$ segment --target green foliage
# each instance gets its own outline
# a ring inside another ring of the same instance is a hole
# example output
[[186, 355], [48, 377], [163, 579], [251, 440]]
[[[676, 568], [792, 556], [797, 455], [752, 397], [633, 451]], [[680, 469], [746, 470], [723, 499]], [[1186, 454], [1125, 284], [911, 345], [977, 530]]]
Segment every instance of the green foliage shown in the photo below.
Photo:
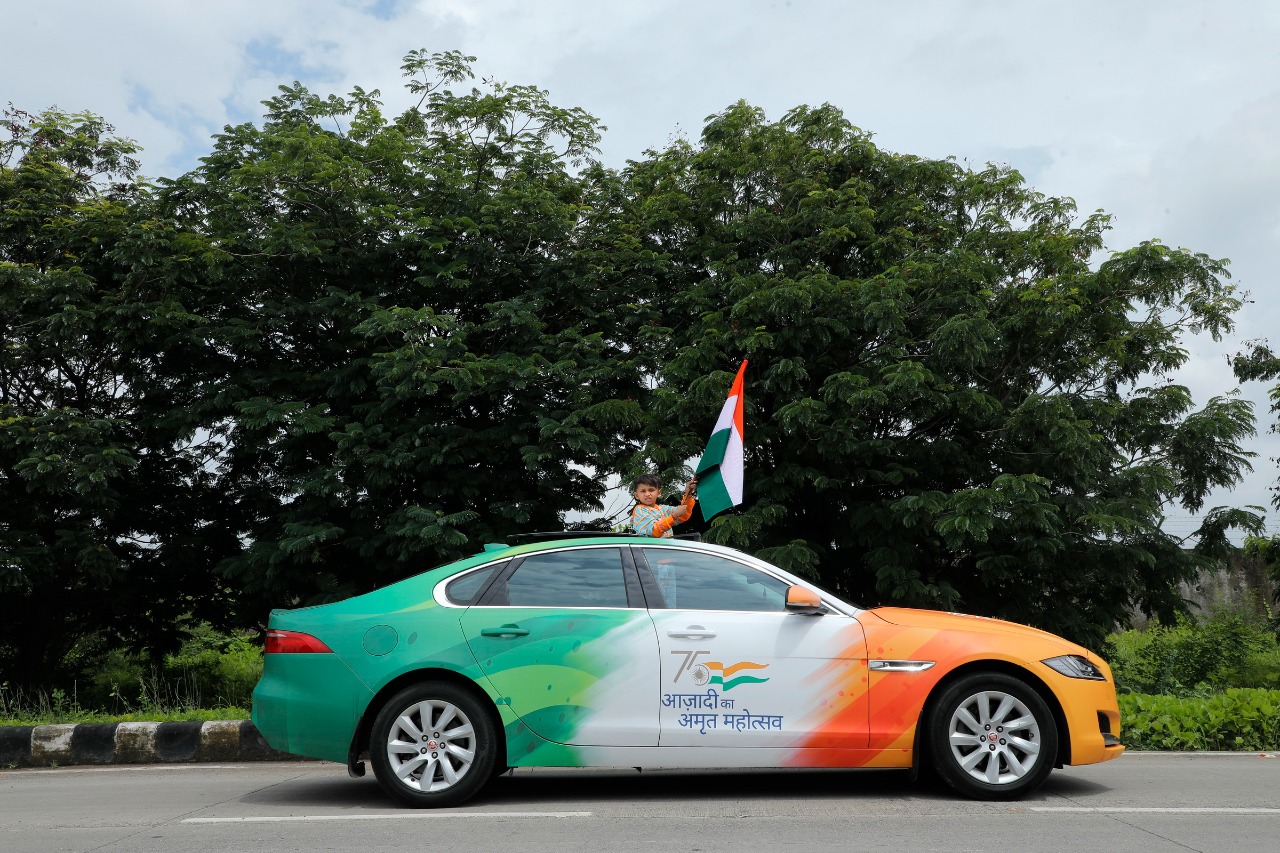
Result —
[[0, 684], [0, 725], [28, 725], [48, 723], [80, 722], [86, 713], [75, 694], [58, 689], [49, 692], [39, 691], [29, 691], [21, 687], [13, 687], [7, 681]]
[[34, 688], [4, 683], [0, 695], [0, 725], [20, 725], [16, 720], [33, 719], [48, 723], [186, 719], [244, 719], [251, 705], [252, 691], [263, 671], [262, 649], [248, 633], [222, 633], [205, 622], [182, 628], [183, 641], [178, 651], [155, 658], [145, 652], [131, 651], [118, 647], [103, 651], [92, 642], [84, 643], [70, 655], [71, 664], [80, 669], [70, 687]]
[[83, 701], [91, 707], [113, 712], [154, 713], [180, 712], [213, 707], [250, 707], [252, 690], [261, 676], [263, 667], [261, 646], [253, 635], [242, 632], [223, 633], [206, 622], [181, 627], [182, 642], [177, 651], [157, 656], [146, 653], [112, 649], [102, 657], [90, 654], [85, 657], [98, 663], [87, 675]]
[[57, 724], [242, 720], [250, 718], [247, 707], [195, 707], [188, 703], [165, 705], [150, 703], [128, 712], [88, 709], [81, 704], [77, 694], [60, 690], [46, 691], [11, 687], [8, 682], [0, 683], [0, 726], [27, 726]]
[[1280, 689], [1280, 642], [1270, 628], [1236, 613], [1219, 612], [1200, 623], [1185, 617], [1169, 627], [1154, 622], [1143, 630], [1124, 631], [1108, 638], [1107, 656], [1119, 689], [1123, 692], [1178, 695], [1190, 695], [1236, 688]]
[[0, 323], [5, 339], [0, 355], [0, 587], [0, 675], [18, 684], [37, 685], [67, 671], [67, 655], [87, 638], [102, 637], [137, 648], [164, 644], [180, 614], [223, 620], [229, 615], [225, 588], [208, 569], [208, 561], [237, 542], [210, 522], [216, 502], [208, 448], [197, 434], [181, 339], [195, 324], [166, 282], [153, 274], [149, 257], [163, 228], [145, 217], [149, 191], [135, 181], [136, 147], [96, 116], [51, 111], [35, 116], [11, 108], [4, 113], [0, 151]]
[[1280, 643], [1269, 627], [1239, 614], [1222, 611], [1200, 622], [1184, 617], [1171, 627], [1153, 623], [1142, 631], [1130, 630], [1109, 636], [1107, 653], [1118, 688], [1122, 723], [1121, 740], [1131, 749], [1166, 750], [1280, 750]]
[[[1236, 377], [1242, 381], [1268, 381], [1280, 379], [1280, 356], [1264, 341], [1256, 341], [1251, 343], [1248, 349], [1236, 355], [1232, 362]], [[1274, 433], [1280, 432], [1280, 382], [1269, 389], [1270, 412], [1276, 419], [1269, 429]], [[1272, 488], [1272, 505], [1280, 511], [1280, 478]], [[1277, 568], [1274, 569], [1277, 585], [1280, 586], [1280, 558], [1269, 561]], [[1280, 464], [1280, 456], [1271, 460]]]
[[565, 511], [598, 508], [604, 485], [593, 475], [638, 441], [646, 355], [633, 345], [645, 315], [618, 299], [627, 274], [614, 255], [628, 237], [611, 216], [617, 181], [589, 162], [601, 128], [589, 114], [555, 106], [536, 88], [491, 82], [459, 93], [442, 87], [471, 79], [468, 56], [413, 52], [403, 67], [419, 105], [394, 119], [383, 118], [376, 91], [323, 99], [295, 84], [268, 101], [265, 122], [228, 128], [196, 171], [164, 184], [157, 197], [164, 215], [217, 246], [213, 269], [190, 290], [210, 348], [197, 412], [227, 438], [219, 461], [226, 525], [248, 545], [217, 567], [262, 614], [272, 605], [330, 600], [369, 589], [520, 530], [557, 528]]
[[1185, 335], [1227, 333], [1240, 304], [1222, 261], [1150, 240], [1094, 264], [1110, 222], [1102, 212], [1077, 220], [1073, 202], [1036, 193], [1010, 168], [979, 169], [881, 151], [832, 106], [795, 108], [776, 123], [742, 102], [709, 119], [698, 144], [679, 142], [626, 170], [643, 244], [670, 259], [650, 290], [664, 317], [659, 386], [654, 396], [648, 454], [663, 469], [695, 455], [738, 361], [752, 359], [746, 387], [747, 495], [741, 514], [719, 518], [708, 533], [713, 540], [752, 548], [865, 604], [887, 602], [959, 609], [1031, 623], [1096, 646], [1135, 606], [1169, 620], [1184, 607], [1175, 589], [1226, 548], [1228, 528], [1260, 529], [1257, 512], [1209, 509], [1194, 552], [1160, 528], [1166, 512], [1175, 506], [1198, 512], [1212, 488], [1233, 485], [1250, 465], [1240, 442], [1253, 431], [1250, 404], [1227, 395], [1196, 408], [1187, 389], [1167, 379], [1186, 360]]
[[466, 56], [414, 52], [403, 66], [419, 106], [391, 120], [383, 117], [377, 91], [322, 98], [295, 84], [268, 101], [265, 123], [228, 128], [196, 171], [151, 188], [134, 182], [133, 145], [91, 116], [5, 114], [11, 140], [0, 152], [0, 317], [7, 345], [0, 357], [0, 490], [10, 511], [0, 522], [0, 672], [25, 685], [71, 676], [73, 650], [88, 637], [158, 653], [175, 649], [183, 614], [227, 626], [263, 619], [272, 606], [339, 598], [381, 585], [519, 530], [556, 528], [564, 511], [598, 508], [604, 482], [592, 474], [638, 443], [648, 355], [638, 346], [648, 315], [616, 297], [628, 274], [629, 234], [615, 219], [622, 184], [589, 161], [601, 128], [582, 110], [557, 107], [537, 88], [491, 82], [456, 94], [442, 86], [471, 79]]
[[249, 635], [237, 634], [223, 635], [207, 624], [194, 626], [177, 654], [165, 655], [163, 671], [167, 682], [189, 679], [200, 707], [250, 707], [253, 690], [263, 672], [262, 648]]
[[717, 518], [708, 536], [758, 553], [860, 601], [950, 607], [1031, 623], [1095, 645], [1136, 606], [1171, 623], [1183, 606], [1176, 588], [1224, 551], [1229, 529], [1260, 530], [1256, 512], [1209, 508], [1192, 552], [1160, 527], [1171, 506], [1200, 511], [1210, 490], [1235, 483], [1248, 464], [1249, 405], [1229, 394], [1199, 405], [1167, 376], [1185, 361], [1189, 334], [1225, 335], [1240, 304], [1221, 261], [1151, 240], [1095, 263], [1110, 223], [1101, 212], [1079, 220], [1072, 201], [1039, 195], [1011, 168], [977, 169], [883, 151], [832, 107], [797, 107], [775, 123], [745, 103], [710, 118], [697, 145], [680, 141], [613, 171], [593, 161], [603, 127], [583, 110], [558, 106], [538, 87], [473, 80], [470, 56], [412, 51], [401, 66], [415, 107], [388, 117], [377, 90], [322, 97], [295, 83], [265, 102], [264, 120], [225, 128], [193, 172], [149, 186], [137, 180], [136, 146], [91, 114], [5, 112], [0, 153], [0, 571], [0, 679], [68, 688], [77, 672], [121, 666], [135, 653], [186, 661], [196, 693], [237, 681], [250, 654], [243, 648], [193, 648], [180, 631], [185, 619], [223, 629], [262, 621], [271, 607], [331, 600], [373, 588], [520, 531], [559, 528], [566, 512], [598, 509], [609, 475], [656, 468], [672, 480], [699, 451], [739, 359], [752, 358], [747, 387], [748, 496], [742, 511]]
[[1122, 725], [1121, 740], [1132, 750], [1188, 750], [1269, 751], [1280, 749], [1280, 690], [1230, 688], [1213, 695], [1197, 697], [1179, 697], [1164, 695], [1127, 694], [1119, 696]]

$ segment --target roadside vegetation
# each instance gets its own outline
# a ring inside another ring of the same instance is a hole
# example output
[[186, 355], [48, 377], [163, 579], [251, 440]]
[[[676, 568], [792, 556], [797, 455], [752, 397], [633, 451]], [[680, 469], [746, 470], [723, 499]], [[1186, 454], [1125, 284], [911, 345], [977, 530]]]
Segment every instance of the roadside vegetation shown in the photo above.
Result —
[[1199, 620], [1184, 616], [1170, 626], [1154, 622], [1142, 630], [1129, 630], [1109, 636], [1106, 650], [1118, 685], [1122, 722], [1122, 741], [1133, 750], [1280, 750], [1280, 649], [1275, 622], [1221, 610]]
[[114, 649], [101, 654], [89, 648], [81, 659], [87, 666], [67, 688], [28, 688], [0, 682], [0, 726], [81, 723], [248, 719], [252, 690], [262, 672], [261, 648], [254, 633], [219, 633], [205, 623], [188, 628], [179, 650], [155, 659], [145, 653]]

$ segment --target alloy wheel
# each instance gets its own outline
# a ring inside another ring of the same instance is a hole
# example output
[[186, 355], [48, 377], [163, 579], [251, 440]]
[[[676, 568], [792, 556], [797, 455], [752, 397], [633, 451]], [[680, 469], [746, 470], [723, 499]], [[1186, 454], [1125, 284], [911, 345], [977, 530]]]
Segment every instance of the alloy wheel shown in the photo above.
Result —
[[445, 700], [422, 700], [404, 708], [393, 721], [387, 734], [385, 748], [389, 765], [396, 778], [408, 788], [425, 793], [437, 793], [451, 788], [470, 772], [476, 757], [476, 735], [471, 720], [459, 707]]
[[951, 715], [948, 727], [948, 741], [957, 765], [972, 778], [993, 785], [1010, 784], [1026, 776], [1041, 759], [1040, 722], [1027, 706], [1016, 697], [998, 690], [977, 692], [961, 702]]

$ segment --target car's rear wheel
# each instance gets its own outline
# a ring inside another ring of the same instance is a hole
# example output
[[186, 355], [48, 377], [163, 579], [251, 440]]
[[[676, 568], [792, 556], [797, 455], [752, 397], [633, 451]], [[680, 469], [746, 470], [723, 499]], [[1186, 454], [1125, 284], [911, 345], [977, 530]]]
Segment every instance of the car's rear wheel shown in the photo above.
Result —
[[442, 807], [460, 804], [474, 795], [492, 778], [497, 754], [496, 731], [491, 719], [479, 700], [462, 687], [442, 682], [428, 682], [408, 687], [396, 694], [385, 704], [374, 721], [370, 744], [370, 758], [378, 782], [390, 796], [412, 807]]
[[1023, 681], [1003, 673], [981, 672], [965, 676], [946, 688], [933, 706], [929, 719], [929, 744], [935, 770], [939, 776], [960, 793], [979, 799], [997, 800], [1018, 798], [1041, 785], [1056, 763], [1058, 736], [1053, 714], [1043, 698]]

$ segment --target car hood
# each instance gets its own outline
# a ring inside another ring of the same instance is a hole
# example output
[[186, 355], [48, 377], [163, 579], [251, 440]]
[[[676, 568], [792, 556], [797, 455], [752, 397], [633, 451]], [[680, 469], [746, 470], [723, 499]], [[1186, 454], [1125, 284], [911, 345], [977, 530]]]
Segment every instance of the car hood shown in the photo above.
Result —
[[899, 626], [938, 630], [961, 631], [972, 633], [1020, 637], [1051, 643], [1062, 647], [1065, 653], [1076, 654], [1093, 658], [1085, 648], [1061, 637], [1029, 626], [989, 617], [918, 609], [891, 607], [880, 607], [867, 612], [888, 623]]

